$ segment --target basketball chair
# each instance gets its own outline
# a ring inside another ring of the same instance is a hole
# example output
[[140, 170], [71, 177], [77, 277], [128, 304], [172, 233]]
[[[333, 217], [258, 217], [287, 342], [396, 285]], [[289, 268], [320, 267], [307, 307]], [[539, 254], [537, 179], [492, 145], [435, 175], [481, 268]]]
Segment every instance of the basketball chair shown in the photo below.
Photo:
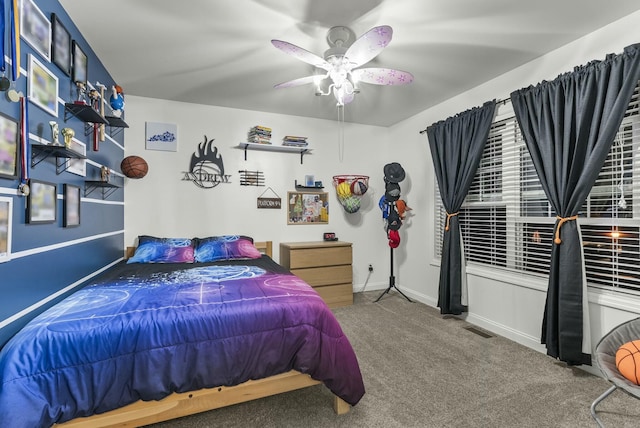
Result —
[[640, 386], [631, 382], [621, 375], [616, 366], [616, 353], [619, 347], [627, 342], [640, 339], [640, 317], [621, 324], [614, 328], [601, 339], [596, 346], [594, 354], [594, 358], [597, 366], [607, 380], [613, 384], [613, 385], [597, 398], [593, 402], [590, 408], [591, 414], [593, 418], [600, 428], [605, 427], [596, 412], [596, 406], [617, 389], [619, 389], [628, 394], [636, 398], [640, 399]]

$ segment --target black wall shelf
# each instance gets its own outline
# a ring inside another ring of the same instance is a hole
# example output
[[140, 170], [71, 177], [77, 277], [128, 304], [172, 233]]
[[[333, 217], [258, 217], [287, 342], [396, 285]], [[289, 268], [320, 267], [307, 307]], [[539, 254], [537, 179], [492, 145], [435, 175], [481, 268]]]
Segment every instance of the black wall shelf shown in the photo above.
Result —
[[106, 199], [108, 197], [118, 189], [122, 187], [115, 184], [109, 182], [101, 181], [85, 181], [85, 190], [84, 195], [85, 197], [89, 195], [96, 190], [100, 189], [102, 193], [102, 199]]
[[56, 174], [60, 174], [68, 169], [67, 159], [86, 159], [86, 156], [72, 150], [65, 146], [59, 145], [32, 144], [31, 147], [32, 152], [31, 161], [31, 167], [33, 168], [45, 159], [52, 157], [55, 157], [56, 161]]

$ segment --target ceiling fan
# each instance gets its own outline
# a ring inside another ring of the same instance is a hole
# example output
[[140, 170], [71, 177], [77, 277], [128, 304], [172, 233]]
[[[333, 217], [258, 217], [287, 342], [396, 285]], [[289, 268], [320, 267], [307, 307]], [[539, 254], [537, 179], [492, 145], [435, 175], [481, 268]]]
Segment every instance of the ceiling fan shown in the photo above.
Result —
[[330, 47], [321, 57], [293, 44], [279, 40], [271, 40], [272, 44], [280, 50], [320, 69], [319, 73], [275, 85], [275, 88], [289, 88], [314, 83], [316, 87], [316, 95], [328, 95], [332, 93], [336, 99], [338, 106], [343, 106], [353, 101], [359, 90], [358, 84], [361, 82], [378, 85], [402, 85], [412, 83], [413, 75], [409, 72], [386, 68], [358, 68], [375, 58], [391, 41], [393, 31], [390, 26], [383, 25], [372, 28], [356, 40], [354, 32], [346, 26], [335, 26], [329, 29], [327, 35], [327, 41]]

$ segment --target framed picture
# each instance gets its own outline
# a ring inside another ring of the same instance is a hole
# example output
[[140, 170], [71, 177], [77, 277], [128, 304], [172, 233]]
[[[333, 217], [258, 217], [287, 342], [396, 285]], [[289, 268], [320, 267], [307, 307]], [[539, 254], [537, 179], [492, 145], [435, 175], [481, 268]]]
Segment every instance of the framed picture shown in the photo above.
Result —
[[80, 82], [86, 84], [88, 77], [88, 58], [77, 42], [74, 40], [72, 43], [72, 56], [73, 60], [72, 75], [72, 81], [76, 83]]
[[287, 224], [291, 225], [304, 224], [328, 224], [329, 220], [328, 192], [288, 192]]
[[26, 223], [33, 224], [52, 223], [56, 221], [57, 205], [57, 190], [55, 184], [38, 180], [30, 179], [30, 192], [27, 198], [27, 210]]
[[19, 128], [18, 124], [15, 120], [0, 112], [0, 177], [14, 179], [18, 177], [18, 167], [19, 163], [18, 159], [19, 141]]
[[28, 85], [28, 97], [31, 102], [56, 117], [58, 116], [58, 78], [39, 61], [32, 55], [29, 55], [29, 62]]
[[[80, 159], [68, 158], [66, 161], [66, 170], [71, 173], [82, 176], [86, 176], [86, 159]], [[69, 147], [69, 149], [86, 157], [86, 144], [79, 141], [73, 138]]]
[[146, 150], [156, 150], [177, 152], [177, 125], [168, 123], [146, 122], [145, 125], [145, 146]]
[[11, 252], [12, 219], [13, 199], [8, 197], [0, 197], [0, 263], [10, 260]]
[[66, 75], [70, 75], [71, 71], [71, 38], [70, 34], [60, 21], [58, 16], [55, 13], [51, 15], [52, 31], [52, 48], [51, 52], [52, 62], [56, 64]]
[[37, 52], [48, 61], [50, 61], [51, 47], [51, 23], [40, 9], [36, 5], [33, 0], [20, 0], [20, 34], [25, 41]]
[[80, 212], [81, 200], [80, 187], [68, 184], [64, 184], [63, 214], [63, 227], [75, 227], [80, 225]]

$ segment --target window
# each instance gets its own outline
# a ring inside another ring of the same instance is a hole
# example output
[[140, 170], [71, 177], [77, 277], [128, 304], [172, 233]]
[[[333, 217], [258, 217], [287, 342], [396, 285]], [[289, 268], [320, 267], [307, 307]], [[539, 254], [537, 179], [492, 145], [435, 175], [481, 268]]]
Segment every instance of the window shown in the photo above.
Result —
[[[556, 213], [548, 202], [509, 102], [499, 107], [490, 131], [481, 162], [459, 215], [466, 259], [469, 264], [477, 264], [510, 270], [530, 275], [548, 275], [550, 257]], [[579, 213], [588, 286], [612, 287], [640, 291], [640, 273], [636, 267], [640, 261], [640, 95], [637, 87], [624, 119], [597, 180]], [[436, 184], [436, 255], [441, 256], [442, 238], [446, 216]]]

